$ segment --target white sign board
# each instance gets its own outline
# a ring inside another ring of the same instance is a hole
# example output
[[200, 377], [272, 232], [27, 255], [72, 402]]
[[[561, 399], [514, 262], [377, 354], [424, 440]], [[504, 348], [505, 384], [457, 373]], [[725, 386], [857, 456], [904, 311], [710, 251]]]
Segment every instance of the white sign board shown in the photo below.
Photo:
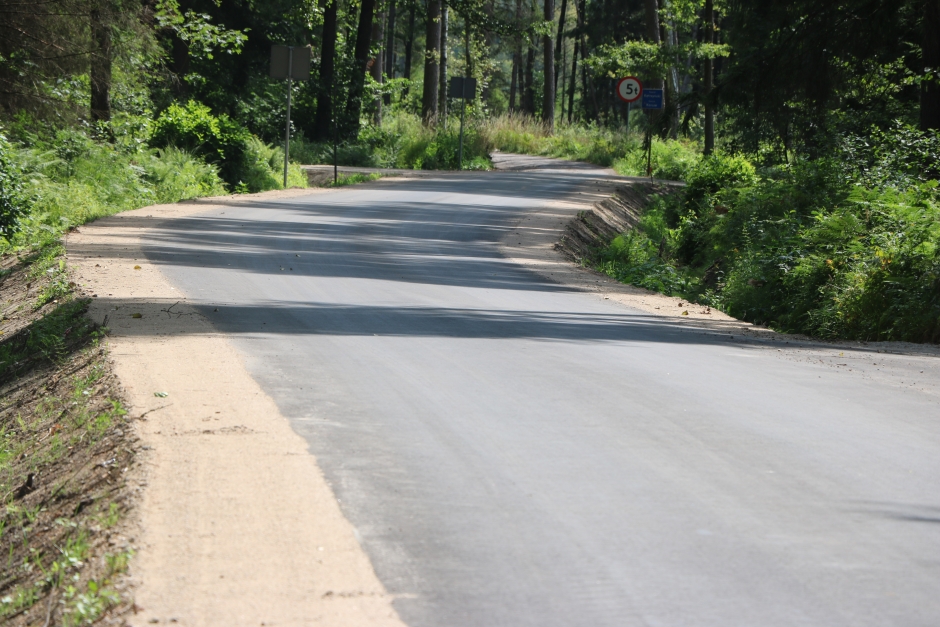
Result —
[[616, 89], [617, 97], [624, 102], [630, 103], [634, 102], [640, 98], [643, 90], [642, 83], [636, 78], [631, 76], [620, 79], [617, 84]]

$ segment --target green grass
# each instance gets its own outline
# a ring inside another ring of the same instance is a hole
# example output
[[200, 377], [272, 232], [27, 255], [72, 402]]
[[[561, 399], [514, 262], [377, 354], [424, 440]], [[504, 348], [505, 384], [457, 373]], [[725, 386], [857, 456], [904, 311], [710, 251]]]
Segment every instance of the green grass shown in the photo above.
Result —
[[378, 180], [383, 176], [379, 173], [372, 173], [368, 174], [358, 173], [347, 175], [338, 175], [336, 181], [329, 181], [324, 187], [342, 187]]
[[[594, 126], [559, 126], [554, 133], [549, 133], [543, 124], [527, 116], [505, 115], [485, 121], [482, 125], [482, 130], [493, 146], [505, 152], [539, 155], [583, 161], [611, 168], [624, 176], [647, 176], [647, 156], [644, 147], [644, 136], [641, 131], [628, 131], [623, 128], [605, 128]], [[651, 154], [651, 163], [654, 177], [669, 180], [683, 180], [688, 172], [700, 160], [700, 147], [689, 140], [653, 140]]]
[[[13, 149], [12, 159], [25, 178], [27, 191], [31, 199], [30, 206], [16, 233], [8, 238], [0, 237], [0, 254], [47, 246], [60, 239], [68, 229], [108, 215], [154, 204], [172, 203], [199, 197], [229, 194], [219, 174], [219, 168], [173, 146], [157, 149], [148, 148], [139, 128], [117, 137], [115, 144], [94, 140], [78, 130], [61, 130], [44, 134], [20, 131], [22, 143]], [[249, 136], [246, 140], [242, 166], [243, 178], [235, 190], [241, 193], [281, 189], [283, 185], [283, 148], [267, 146], [257, 138]], [[288, 167], [288, 187], [306, 187], [306, 175], [295, 162]]]

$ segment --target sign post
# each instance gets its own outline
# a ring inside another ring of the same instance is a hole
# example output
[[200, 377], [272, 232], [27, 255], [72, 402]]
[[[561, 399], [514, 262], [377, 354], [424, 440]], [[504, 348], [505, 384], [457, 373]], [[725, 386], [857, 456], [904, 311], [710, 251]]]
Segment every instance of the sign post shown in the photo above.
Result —
[[[664, 94], [663, 89], [646, 89], [642, 95], [642, 106], [644, 110], [649, 111], [662, 110], [664, 107]], [[648, 131], [647, 148], [647, 174], [652, 180], [651, 152], [652, 146], [652, 125], [651, 123]]]
[[291, 115], [292, 80], [308, 80], [310, 72], [310, 46], [294, 46], [274, 45], [271, 50], [270, 77], [275, 78], [287, 78], [287, 115], [285, 135], [285, 149], [283, 182], [285, 190], [287, 188]]
[[471, 77], [454, 77], [450, 79], [448, 93], [448, 97], [462, 99], [462, 105], [460, 123], [459, 145], [458, 150], [458, 169], [462, 169], [462, 161], [465, 113], [466, 107], [466, 100], [475, 98], [476, 88], [476, 79]]

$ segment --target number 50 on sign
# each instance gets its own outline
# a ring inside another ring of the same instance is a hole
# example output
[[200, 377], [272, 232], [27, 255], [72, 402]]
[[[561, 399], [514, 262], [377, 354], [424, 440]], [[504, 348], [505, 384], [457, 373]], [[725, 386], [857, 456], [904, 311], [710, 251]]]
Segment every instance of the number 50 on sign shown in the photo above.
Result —
[[619, 80], [616, 87], [616, 93], [619, 99], [628, 103], [634, 102], [640, 98], [643, 90], [641, 82], [636, 78], [631, 76]]

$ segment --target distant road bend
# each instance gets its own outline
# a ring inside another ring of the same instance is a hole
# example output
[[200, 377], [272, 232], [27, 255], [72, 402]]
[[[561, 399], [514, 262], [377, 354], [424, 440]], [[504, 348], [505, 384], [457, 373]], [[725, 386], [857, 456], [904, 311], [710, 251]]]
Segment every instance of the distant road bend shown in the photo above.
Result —
[[589, 184], [604, 172], [533, 159], [508, 172], [450, 173], [265, 202], [236, 202], [193, 218], [170, 221], [145, 235], [146, 255], [246, 353], [251, 372], [311, 447], [404, 621], [413, 627], [777, 627], [801, 625], [828, 627], [940, 626], [940, 407], [938, 395], [794, 359], [754, 344], [730, 341], [551, 282], [501, 256], [498, 243], [526, 213]]

